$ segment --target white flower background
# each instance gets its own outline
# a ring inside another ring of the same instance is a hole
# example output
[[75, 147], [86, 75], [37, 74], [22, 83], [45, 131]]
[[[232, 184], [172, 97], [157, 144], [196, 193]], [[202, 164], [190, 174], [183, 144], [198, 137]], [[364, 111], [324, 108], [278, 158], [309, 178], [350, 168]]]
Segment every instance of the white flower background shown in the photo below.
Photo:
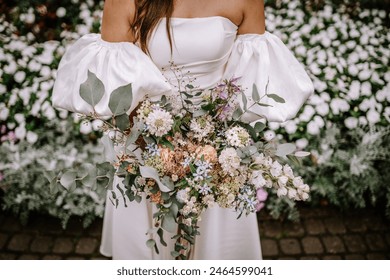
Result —
[[[270, 128], [282, 137], [295, 142], [298, 148], [312, 151], [311, 161], [304, 164], [300, 171], [313, 186], [313, 203], [331, 203], [345, 207], [356, 206], [361, 207], [383, 201], [390, 210], [390, 191], [383, 188], [383, 166], [389, 166], [390, 146], [388, 126], [390, 121], [390, 73], [389, 69], [390, 49], [389, 15], [385, 10], [356, 8], [354, 12], [347, 12], [345, 5], [333, 5], [327, 2], [316, 10], [298, 0], [278, 1], [266, 1], [266, 7], [267, 29], [282, 39], [305, 66], [315, 85], [315, 93], [308, 101], [296, 118], [282, 124], [270, 123]], [[80, 124], [75, 114], [57, 110], [52, 107], [50, 97], [59, 60], [69, 46], [82, 35], [99, 30], [103, 2], [71, 0], [58, 2], [55, 8], [41, 4], [29, 5], [27, 1], [21, 1], [20, 6], [12, 8], [8, 16], [2, 13], [0, 20], [0, 154], [3, 160], [0, 164], [0, 185], [5, 191], [3, 207], [12, 209], [26, 218], [32, 209], [60, 217], [65, 224], [70, 215], [84, 216], [86, 225], [95, 217], [102, 217], [104, 201], [88, 190], [81, 190], [72, 194], [61, 192], [54, 195], [49, 192], [49, 183], [45, 183], [42, 170], [53, 170], [76, 165], [82, 161], [98, 162], [101, 151], [100, 146], [96, 146], [98, 123]], [[268, 210], [275, 216], [286, 213], [293, 219], [296, 215], [295, 208], [285, 201], [276, 199], [266, 202]], [[45, 30], [48, 26], [41, 24], [44, 17], [56, 28]], [[63, 8], [58, 6], [65, 1]], [[57, 209], [66, 209], [66, 213]], [[56, 39], [44, 41], [48, 38]]]

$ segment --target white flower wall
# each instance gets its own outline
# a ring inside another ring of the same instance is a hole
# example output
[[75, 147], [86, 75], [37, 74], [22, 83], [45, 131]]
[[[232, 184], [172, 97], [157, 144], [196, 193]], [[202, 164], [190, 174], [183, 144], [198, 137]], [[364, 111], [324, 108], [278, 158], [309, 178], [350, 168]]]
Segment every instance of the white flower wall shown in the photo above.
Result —
[[[300, 149], [312, 150], [317, 165], [330, 160], [333, 152], [329, 147], [320, 143], [318, 139], [331, 128], [337, 127], [340, 131], [353, 131], [370, 126], [387, 127], [390, 121], [390, 72], [389, 68], [390, 50], [390, 34], [388, 24], [388, 15], [385, 10], [369, 9], [360, 9], [355, 16], [350, 16], [340, 4], [337, 8], [329, 3], [317, 11], [311, 11], [298, 0], [282, 0], [277, 8], [266, 6], [267, 29], [281, 38], [305, 66], [315, 85], [315, 93], [308, 101], [296, 118], [282, 124], [270, 123], [270, 128], [294, 141]], [[52, 12], [52, 16], [58, 20], [60, 28], [58, 40], [38, 43], [38, 38], [34, 35], [46, 28], [38, 23], [39, 16], [46, 12], [44, 4], [23, 9], [13, 9], [17, 17], [11, 24], [4, 14], [0, 16], [0, 143], [25, 143], [43, 146], [41, 139], [46, 139], [50, 133], [44, 126], [48, 123], [56, 123], [62, 133], [72, 133], [76, 137], [87, 139], [98, 129], [98, 124], [79, 124], [76, 116], [65, 111], [57, 111], [51, 106], [50, 97], [59, 61], [66, 49], [78, 38], [98, 28], [101, 17], [102, 2], [71, 0], [71, 5], [58, 7]], [[4, 181], [6, 170], [0, 168], [0, 187]], [[67, 125], [69, 118], [75, 121], [73, 128]], [[66, 21], [71, 19], [71, 23], [64, 25]], [[81, 145], [76, 149], [83, 150]], [[67, 28], [73, 23], [73, 28]]]

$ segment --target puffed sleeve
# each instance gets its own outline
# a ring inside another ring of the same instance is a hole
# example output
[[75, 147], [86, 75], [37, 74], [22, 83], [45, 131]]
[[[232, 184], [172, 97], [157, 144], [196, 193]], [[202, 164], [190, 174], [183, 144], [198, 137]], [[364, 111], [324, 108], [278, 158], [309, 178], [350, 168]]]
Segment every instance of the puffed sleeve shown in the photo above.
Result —
[[113, 43], [101, 40], [100, 34], [87, 34], [74, 43], [65, 53], [59, 65], [52, 95], [52, 100], [53, 106], [74, 112], [88, 114], [93, 111], [92, 107], [81, 98], [79, 93], [80, 85], [87, 80], [88, 70], [92, 72], [103, 82], [105, 89], [105, 93], [103, 97], [95, 107], [95, 111], [102, 116], [112, 116], [108, 106], [110, 94], [118, 87], [132, 83], [133, 99], [131, 107], [129, 111], [133, 110], [143, 98], [147, 95], [153, 100], [159, 99], [161, 95], [170, 93], [171, 88], [161, 73], [148, 56], [135, 45], [128, 42], [123, 42]]
[[252, 93], [253, 83], [257, 86], [258, 91], [261, 97], [266, 93], [271, 94], [275, 94], [285, 99], [285, 103], [277, 103], [273, 99], [266, 97], [262, 98], [260, 102], [272, 105], [272, 107], [265, 107], [255, 104], [249, 109], [257, 114], [246, 112], [242, 119], [249, 122], [258, 121], [260, 115], [265, 116], [268, 121], [283, 122], [288, 120], [294, 117], [308, 97], [313, 93], [314, 89], [312, 82], [302, 66], [290, 51], [278, 37], [266, 31], [263, 35], [255, 34], [250, 34], [238, 35], [235, 43], [225, 71], [225, 78], [240, 77], [239, 83], [246, 89], [246, 96], [248, 96], [248, 108], [254, 103], [252, 99]]

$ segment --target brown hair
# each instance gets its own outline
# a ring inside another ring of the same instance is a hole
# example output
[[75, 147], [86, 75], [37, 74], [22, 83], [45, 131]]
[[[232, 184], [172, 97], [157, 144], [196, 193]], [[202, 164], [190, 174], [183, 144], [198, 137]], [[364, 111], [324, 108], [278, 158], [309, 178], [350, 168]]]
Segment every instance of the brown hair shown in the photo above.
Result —
[[140, 42], [140, 46], [142, 50], [146, 53], [148, 53], [148, 49], [147, 44], [152, 32], [158, 23], [161, 18], [166, 17], [166, 28], [168, 36], [171, 49], [172, 51], [172, 44], [170, 26], [170, 19], [172, 15], [174, 7], [174, 0], [135, 0], [135, 18], [133, 22], [132, 28], [134, 32], [135, 36], [135, 40]]

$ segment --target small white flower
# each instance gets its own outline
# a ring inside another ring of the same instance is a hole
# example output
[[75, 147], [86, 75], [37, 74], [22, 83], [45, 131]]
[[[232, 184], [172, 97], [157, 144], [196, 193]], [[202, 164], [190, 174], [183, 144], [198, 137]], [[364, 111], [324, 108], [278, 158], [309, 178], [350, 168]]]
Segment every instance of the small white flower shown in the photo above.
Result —
[[278, 183], [280, 187], [282, 187], [286, 185], [288, 181], [288, 177], [284, 176], [280, 176], [278, 179]]
[[358, 119], [354, 117], [349, 117], [344, 120], [344, 122], [345, 126], [349, 129], [353, 129], [357, 127], [358, 125]]
[[6, 107], [0, 107], [0, 120], [6, 120], [8, 118], [9, 114], [9, 109]]
[[14, 80], [18, 83], [22, 83], [25, 79], [26, 75], [25, 72], [21, 71], [17, 71], [19, 72], [16, 72], [14, 76]]
[[297, 191], [295, 189], [291, 188], [289, 188], [288, 191], [288, 198], [293, 199], [295, 199], [297, 195]]
[[225, 148], [221, 153], [218, 159], [221, 166], [224, 171], [230, 175], [233, 176], [236, 174], [238, 169], [239, 169], [241, 160], [236, 151], [234, 148]]
[[181, 203], [185, 203], [187, 202], [189, 198], [187, 190], [179, 190], [176, 195], [176, 199]]
[[61, 18], [65, 16], [66, 14], [66, 9], [63, 7], [59, 7], [56, 12], [57, 17]]
[[277, 191], [277, 196], [279, 197], [286, 196], [288, 192], [287, 188], [283, 187], [280, 187]]
[[281, 164], [277, 161], [274, 161], [272, 164], [271, 169], [270, 167], [270, 172], [273, 177], [278, 177], [282, 174], [282, 170], [283, 168]]
[[379, 122], [380, 120], [380, 115], [376, 110], [372, 109], [370, 109], [367, 113], [367, 119], [370, 124], [375, 124]]
[[152, 111], [154, 112], [149, 113], [146, 119], [146, 124], [148, 127], [149, 132], [153, 135], [160, 137], [168, 133], [171, 129], [174, 122], [170, 113], [164, 110], [160, 109], [156, 109]]
[[26, 136], [27, 140], [30, 144], [34, 144], [38, 139], [38, 135], [35, 133], [31, 131], [28, 131]]
[[308, 123], [307, 128], [307, 132], [312, 135], [318, 135], [320, 132], [320, 128], [316, 122], [312, 121]]
[[15, 129], [15, 135], [17, 139], [23, 140], [25, 137], [27, 132], [24, 124], [23, 124], [19, 126]]
[[295, 177], [293, 180], [293, 185], [298, 188], [299, 186], [303, 185], [303, 181], [301, 177]]
[[245, 128], [239, 126], [235, 126], [235, 127], [228, 129], [225, 133], [226, 139], [228, 144], [235, 147], [243, 147], [248, 146], [251, 140], [250, 136], [248, 132]]
[[270, 141], [275, 138], [276, 135], [274, 131], [270, 130], [269, 130], [265, 132], [264, 133], [264, 138], [266, 141]]
[[302, 150], [303, 149], [307, 147], [309, 143], [307, 139], [303, 138], [299, 139], [295, 142], [295, 143], [298, 149]]
[[293, 171], [292, 169], [289, 165], [285, 164], [283, 167], [283, 173], [289, 178], [293, 179], [294, 177]]

